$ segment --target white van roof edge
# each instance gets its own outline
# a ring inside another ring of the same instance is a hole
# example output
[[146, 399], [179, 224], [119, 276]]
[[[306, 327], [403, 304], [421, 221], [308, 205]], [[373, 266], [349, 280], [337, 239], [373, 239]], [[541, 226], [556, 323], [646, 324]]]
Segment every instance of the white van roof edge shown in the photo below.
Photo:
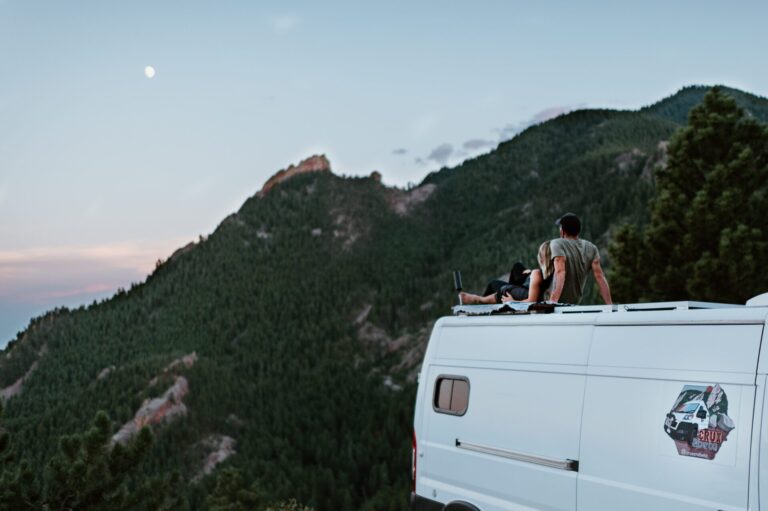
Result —
[[703, 309], [738, 308], [744, 307], [743, 305], [711, 302], [691, 301], [672, 301], [670, 302], [654, 302], [644, 303], [622, 304], [618, 306], [618, 311], [637, 311], [660, 310], [680, 310]]
[[746, 306], [768, 306], [768, 293], [763, 293], [753, 297], [746, 302]]
[[[457, 316], [462, 315], [471, 316], [505, 314], [510, 315], [519, 314], [528, 315], [534, 313], [576, 314], [585, 313], [599, 313], [684, 310], [721, 309], [735, 309], [744, 308], [745, 305], [696, 301], [669, 301], [667, 302], [655, 302], [605, 305], [572, 305], [544, 303], [539, 304], [520, 302], [513, 302], [498, 304], [476, 305], [459, 305], [452, 308], [453, 314]], [[768, 305], [768, 293], [755, 297], [766, 302], [753, 303], [754, 298], [747, 303], [747, 305]]]

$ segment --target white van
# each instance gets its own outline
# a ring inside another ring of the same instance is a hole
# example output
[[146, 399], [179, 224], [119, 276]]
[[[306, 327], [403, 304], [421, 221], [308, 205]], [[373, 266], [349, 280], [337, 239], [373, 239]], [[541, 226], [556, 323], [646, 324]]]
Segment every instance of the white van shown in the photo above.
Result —
[[691, 443], [693, 439], [697, 437], [699, 430], [707, 427], [709, 423], [709, 413], [705, 403], [699, 400], [688, 401], [683, 402], [668, 413], [665, 422], [665, 430], [670, 437], [676, 440], [684, 439]]
[[459, 315], [439, 319], [433, 330], [419, 377], [414, 425], [412, 510], [479, 511], [524, 510], [768, 510], [768, 354], [760, 351], [768, 310], [767, 293], [748, 301], [747, 306], [686, 302], [629, 305], [558, 307], [551, 314], [466, 315], [510, 306], [460, 306], [453, 309]]

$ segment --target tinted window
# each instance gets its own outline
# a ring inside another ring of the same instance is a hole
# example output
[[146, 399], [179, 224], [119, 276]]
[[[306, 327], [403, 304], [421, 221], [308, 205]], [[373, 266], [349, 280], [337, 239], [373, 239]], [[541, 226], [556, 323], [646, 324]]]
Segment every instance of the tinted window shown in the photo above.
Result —
[[436, 407], [442, 409], [450, 410], [451, 404], [451, 396], [453, 384], [453, 380], [444, 378], [438, 380], [437, 389], [437, 400]]
[[467, 381], [463, 380], [454, 380], [450, 410], [462, 416], [466, 411], [468, 403], [469, 385]]
[[433, 407], [437, 412], [458, 415], [463, 415], [466, 411], [468, 406], [469, 388], [469, 383], [467, 379], [462, 377], [444, 376], [439, 376], [435, 385], [435, 391], [433, 403]]

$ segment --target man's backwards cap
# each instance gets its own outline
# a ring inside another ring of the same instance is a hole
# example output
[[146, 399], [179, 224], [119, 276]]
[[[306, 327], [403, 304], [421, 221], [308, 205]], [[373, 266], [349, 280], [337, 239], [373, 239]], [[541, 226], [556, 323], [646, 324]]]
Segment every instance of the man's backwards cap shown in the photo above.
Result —
[[576, 214], [572, 213], [565, 213], [555, 221], [555, 226], [561, 226], [566, 233], [572, 235], [579, 235], [581, 228], [581, 224], [580, 220]]

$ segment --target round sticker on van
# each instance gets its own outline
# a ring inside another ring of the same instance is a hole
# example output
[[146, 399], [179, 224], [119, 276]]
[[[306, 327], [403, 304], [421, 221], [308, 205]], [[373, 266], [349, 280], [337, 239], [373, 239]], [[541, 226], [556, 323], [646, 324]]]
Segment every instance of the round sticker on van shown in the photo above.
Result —
[[720, 448], [735, 425], [732, 419], [727, 415], [728, 409], [728, 401], [725, 393], [719, 384], [707, 386], [685, 385], [665, 419], [664, 430], [674, 441], [679, 455], [701, 458], [710, 460], [714, 459]]

